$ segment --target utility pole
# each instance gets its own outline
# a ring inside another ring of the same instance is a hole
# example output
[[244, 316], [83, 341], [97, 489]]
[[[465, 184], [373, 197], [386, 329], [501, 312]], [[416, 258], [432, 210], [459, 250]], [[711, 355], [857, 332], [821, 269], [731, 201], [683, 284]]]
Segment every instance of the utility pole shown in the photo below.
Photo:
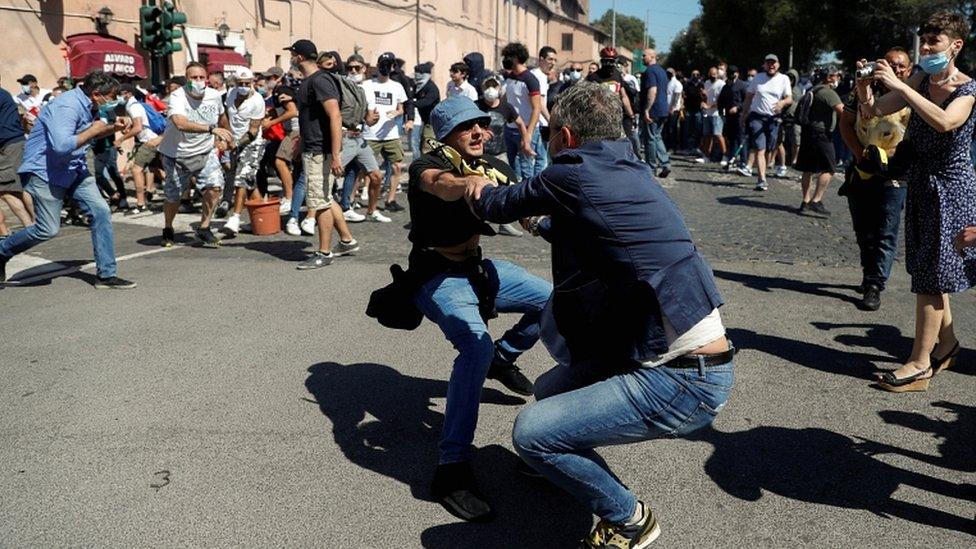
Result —
[[918, 35], [919, 27], [915, 26], [912, 30], [913, 36], [913, 64], [917, 64], [919, 62], [920, 54], [920, 38]]
[[788, 63], [788, 67], [792, 69], [793, 67], [794, 45], [794, 36], [791, 31], [790, 39], [790, 43]]
[[615, 6], [616, 6], [616, 0], [613, 0], [612, 5], [612, 46], [616, 49], [616, 35], [617, 29], [616, 18], [617, 14]]
[[421, 11], [420, 0], [416, 0], [415, 10], [416, 24], [416, 31], [415, 35], [416, 41], [416, 65], [421, 63], [420, 57], [421, 53]]
[[645, 31], [644, 44], [644, 49], [650, 49], [650, 31], [649, 27], [650, 15], [650, 9], [646, 9], [644, 29]]

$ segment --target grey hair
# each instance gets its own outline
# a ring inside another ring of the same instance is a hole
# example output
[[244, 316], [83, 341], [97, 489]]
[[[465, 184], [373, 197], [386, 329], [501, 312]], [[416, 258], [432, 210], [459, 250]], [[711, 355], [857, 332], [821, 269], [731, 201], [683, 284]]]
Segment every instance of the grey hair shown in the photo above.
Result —
[[604, 85], [583, 81], [575, 84], [557, 96], [550, 120], [551, 133], [559, 132], [562, 127], [568, 127], [577, 137], [581, 145], [595, 141], [621, 139], [622, 133], [623, 107], [619, 95], [612, 92]]

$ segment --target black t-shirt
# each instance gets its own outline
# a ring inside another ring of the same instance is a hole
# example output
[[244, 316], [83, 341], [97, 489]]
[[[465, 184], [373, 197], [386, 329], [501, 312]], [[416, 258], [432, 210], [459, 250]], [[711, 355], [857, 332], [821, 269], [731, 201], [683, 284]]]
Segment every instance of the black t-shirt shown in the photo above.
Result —
[[690, 80], [684, 87], [684, 101], [685, 111], [688, 113], [695, 113], [700, 112], [703, 101], [703, 93], [701, 81]]
[[[465, 200], [446, 201], [421, 189], [421, 174], [429, 169], [452, 170], [453, 166], [435, 153], [428, 153], [410, 164], [408, 193], [411, 221], [409, 240], [417, 247], [444, 247], [462, 244], [476, 235], [494, 235], [495, 233], [486, 223], [473, 215]], [[512, 183], [516, 181], [514, 171], [505, 163], [491, 156], [486, 155], [481, 157], [493, 167], [506, 175]]]
[[477, 101], [478, 107], [483, 111], [489, 114], [491, 118], [491, 129], [493, 136], [489, 141], [485, 143], [485, 153], [493, 156], [501, 154], [505, 152], [504, 133], [506, 123], [514, 123], [518, 117], [517, 111], [509, 104], [503, 100], [495, 107], [489, 107], [482, 98]]
[[336, 87], [334, 79], [321, 70], [306, 78], [302, 83], [295, 98], [299, 112], [300, 133], [304, 152], [329, 154], [331, 148], [330, 120], [323, 107], [322, 102], [331, 99], [340, 101], [340, 94]]

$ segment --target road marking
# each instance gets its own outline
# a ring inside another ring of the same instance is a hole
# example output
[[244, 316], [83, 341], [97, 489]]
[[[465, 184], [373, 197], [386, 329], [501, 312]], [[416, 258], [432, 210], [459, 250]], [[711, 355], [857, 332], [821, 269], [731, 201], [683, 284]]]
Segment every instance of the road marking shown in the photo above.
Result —
[[[89, 270], [95, 268], [96, 264], [92, 261], [78, 266], [66, 267], [62, 264], [43, 259], [35, 256], [16, 256], [10, 261], [12, 263], [20, 259], [19, 263], [30, 263], [32, 259], [35, 263], [34, 266], [47, 265], [51, 265], [53, 270], [46, 270], [43, 272], [23, 279], [13, 280], [7, 280], [6, 286], [19, 286], [32, 284], [36, 282], [63, 276], [84, 270]], [[185, 245], [178, 244], [173, 247], [167, 248], [162, 247], [138, 252], [122, 256], [116, 258], [117, 263], [131, 259], [152, 255], [172, 250]], [[31, 258], [30, 260], [24, 261], [24, 257]], [[19, 272], [27, 269], [18, 269]]]

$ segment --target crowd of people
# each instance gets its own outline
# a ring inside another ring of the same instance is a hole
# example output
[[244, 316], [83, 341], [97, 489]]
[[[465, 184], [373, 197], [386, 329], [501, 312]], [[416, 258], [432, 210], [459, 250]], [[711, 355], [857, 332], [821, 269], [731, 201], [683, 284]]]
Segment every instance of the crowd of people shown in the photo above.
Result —
[[[288, 46], [290, 69], [237, 70], [231, 79], [192, 61], [157, 94], [98, 71], [45, 91], [27, 74], [17, 97], [0, 90], [0, 195], [25, 227], [12, 235], [0, 216], [0, 283], [10, 258], [58, 234], [63, 219], [90, 225], [99, 288], [126, 289], [136, 285], [117, 276], [111, 207], [133, 215], [155, 215], [151, 198], [162, 187], [162, 247], [176, 245], [175, 215], [200, 208], [195, 242], [204, 247], [219, 247], [212, 219], [227, 218], [219, 230], [229, 237], [241, 232], [244, 203], [267, 198], [269, 176], [281, 182], [280, 208], [288, 235], [317, 235], [317, 245], [297, 269], [318, 269], [360, 249], [350, 225], [361, 222], [389, 223], [409, 208], [409, 268], [393, 268], [394, 282], [372, 294], [368, 313], [390, 328], [414, 329], [424, 316], [439, 326], [458, 354], [449, 379], [444, 427], [430, 493], [452, 513], [469, 521], [489, 520], [493, 511], [478, 489], [469, 459], [485, 379], [538, 400], [520, 412], [512, 435], [525, 474], [541, 476], [580, 499], [601, 519], [583, 543], [589, 547], [645, 547], [661, 532], [653, 511], [613, 474], [594, 448], [690, 433], [711, 423], [727, 399], [733, 382], [733, 345], [726, 337], [719, 309], [724, 301], [677, 208], [655, 179], [670, 177], [672, 153], [756, 178], [755, 190], [768, 190], [767, 174], [783, 176], [790, 165], [803, 175], [800, 213], [830, 215], [821, 202], [838, 166], [838, 140], [850, 156], [841, 193], [847, 197], [861, 253], [863, 308], [876, 311], [894, 259], [903, 205], [908, 270], [917, 299], [916, 337], [911, 357], [900, 369], [879, 374], [878, 384], [889, 391], [921, 390], [959, 354], [947, 295], [976, 287], [976, 175], [969, 153], [976, 83], [954, 65], [969, 30], [960, 15], [935, 13], [920, 28], [922, 59], [916, 68], [904, 48], [892, 47], [878, 62], [859, 61], [849, 94], [840, 89], [844, 76], [834, 67], [820, 68], [808, 80], [792, 69], [784, 74], [774, 53], [744, 72], [722, 63], [688, 74], [661, 66], [653, 49], [643, 52], [644, 72], [635, 75], [613, 47], [601, 49], [599, 63], [559, 65], [556, 49], [543, 46], [533, 67], [524, 44], [504, 46], [499, 71], [487, 70], [481, 53], [470, 53], [450, 66], [450, 80], [441, 87], [431, 81], [432, 62], [417, 63], [408, 77], [402, 59], [386, 51], [371, 65], [358, 53], [345, 58], [304, 38]], [[519, 236], [527, 231], [548, 241], [554, 251], [551, 283], [510, 262], [483, 257], [480, 239], [497, 234]], [[540, 338], [558, 365], [532, 383], [515, 363]], [[501, 312], [521, 313], [520, 321], [496, 340], [487, 323]], [[117, 156], [125, 146], [134, 194], [124, 184]], [[407, 206], [401, 205], [401, 173], [407, 168]]]

